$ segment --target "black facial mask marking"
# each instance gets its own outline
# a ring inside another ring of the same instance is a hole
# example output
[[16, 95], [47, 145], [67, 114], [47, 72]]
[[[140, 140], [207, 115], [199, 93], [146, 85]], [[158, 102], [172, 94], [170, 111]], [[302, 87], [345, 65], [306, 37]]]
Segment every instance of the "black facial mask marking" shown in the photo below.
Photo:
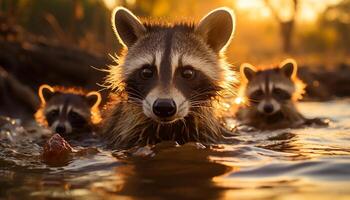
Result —
[[248, 96], [250, 102], [256, 104], [258, 104], [264, 97], [264, 91], [263, 93], [262, 89], [259, 89], [255, 91]]
[[78, 113], [72, 110], [68, 113], [68, 120], [71, 125], [73, 129], [76, 128], [83, 128], [87, 123], [86, 119]]
[[260, 71], [256, 73], [258, 74], [254, 77], [257, 79], [252, 80], [249, 82], [247, 87], [249, 87], [249, 84], [260, 84], [263, 79], [264, 83], [262, 87], [264, 87], [265, 91], [264, 91], [260, 88], [254, 91], [250, 94], [248, 96], [250, 103], [257, 105], [258, 104], [264, 99], [267, 99], [272, 98], [281, 103], [283, 103], [286, 101], [291, 100], [292, 96], [289, 92], [280, 88], [273, 87], [271, 91], [269, 87], [272, 81], [273, 86], [274, 81], [273, 76], [277, 76], [281, 75], [279, 69], [269, 69], [271, 70]]
[[[73, 130], [78, 130], [84, 128], [88, 123], [89, 119], [85, 119], [85, 117], [76, 112], [72, 109], [68, 111], [68, 107], [72, 107], [77, 106], [81, 109], [90, 111], [90, 107], [88, 103], [88, 99], [85, 96], [72, 94], [64, 94], [60, 93], [55, 96], [48, 102], [47, 101], [48, 107], [49, 107], [53, 105], [57, 105], [57, 108], [52, 110], [49, 112], [45, 114], [45, 117], [49, 126], [52, 126], [53, 122], [60, 121], [60, 123], [64, 122], [68, 122], [71, 126]], [[61, 110], [58, 108], [62, 106]], [[64, 102], [63, 104], [61, 103]]]
[[[126, 91], [131, 99], [132, 100], [143, 100], [152, 89], [154, 88], [158, 81], [157, 69], [155, 65], [154, 64], [150, 65], [146, 64], [139, 69], [135, 70], [128, 78], [126, 81]], [[148, 78], [145, 78], [143, 74], [145, 68], [152, 71], [153, 72], [153, 76]]]
[[272, 94], [273, 98], [274, 98], [279, 101], [286, 101], [291, 99], [291, 95], [286, 91], [283, 90], [279, 88], [275, 88], [272, 90]]
[[[212, 97], [216, 96], [217, 92], [220, 88], [213, 83], [205, 74], [198, 70], [197, 70], [190, 66], [185, 66], [183, 67], [178, 67], [175, 72], [174, 76], [174, 80], [175, 86], [185, 97], [187, 99], [191, 101], [195, 101], [199, 102], [208, 100]], [[191, 70], [193, 74], [191, 78], [186, 77], [187, 75], [185, 77], [186, 70]]]
[[57, 119], [58, 121], [59, 116], [60, 112], [59, 114], [59, 109], [54, 109], [50, 111], [51, 112], [46, 113], [45, 117], [49, 126], [51, 126]]

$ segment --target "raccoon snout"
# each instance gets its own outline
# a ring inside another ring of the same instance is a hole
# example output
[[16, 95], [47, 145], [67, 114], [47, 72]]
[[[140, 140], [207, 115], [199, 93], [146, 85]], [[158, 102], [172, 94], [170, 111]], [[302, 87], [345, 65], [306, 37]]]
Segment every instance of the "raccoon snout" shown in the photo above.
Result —
[[271, 114], [274, 110], [274, 108], [272, 104], [268, 104], [264, 105], [263, 109], [266, 114]]
[[58, 126], [57, 124], [56, 130], [55, 128], [56, 133], [61, 134], [65, 134], [66, 132], [66, 128], [63, 124], [59, 124]]
[[153, 103], [153, 113], [157, 116], [161, 118], [167, 118], [171, 117], [176, 114], [177, 109], [175, 101], [172, 99], [160, 99], [162, 98], [158, 99]]

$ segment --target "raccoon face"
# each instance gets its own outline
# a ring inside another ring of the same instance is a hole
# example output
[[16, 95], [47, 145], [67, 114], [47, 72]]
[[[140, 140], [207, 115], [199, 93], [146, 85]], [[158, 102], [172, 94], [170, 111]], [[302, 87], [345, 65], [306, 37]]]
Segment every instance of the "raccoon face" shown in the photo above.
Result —
[[87, 95], [83, 95], [71, 93], [67, 93], [56, 91], [51, 87], [47, 85], [43, 85], [39, 90], [39, 95], [44, 106], [43, 113], [49, 127], [53, 132], [58, 133], [63, 136], [69, 136], [70, 134], [80, 132], [84, 130], [89, 127], [91, 120], [91, 108], [97, 104], [100, 100], [100, 94], [96, 92], [88, 93]]
[[278, 68], [270, 69], [266, 70], [258, 71], [251, 65], [247, 64], [242, 64], [241, 69], [241, 73], [244, 78], [248, 81], [246, 88], [246, 95], [248, 98], [251, 106], [257, 109], [257, 111], [263, 114], [267, 115], [271, 115], [279, 112], [284, 105], [292, 101], [292, 96], [295, 91], [295, 86], [292, 78], [296, 76], [297, 66], [295, 60], [288, 59], [282, 62]]
[[225, 80], [227, 75], [227, 66], [222, 66], [219, 59], [220, 53], [227, 45], [232, 37], [234, 26], [234, 17], [231, 11], [227, 9], [222, 9], [214, 10], [201, 20], [197, 26], [192, 25], [180, 24], [171, 26], [167, 25], [162, 25], [142, 24], [138, 18], [134, 16], [131, 12], [123, 8], [116, 8], [112, 18], [113, 27], [119, 40], [129, 50], [120, 66], [119, 78], [115, 75], [118, 69], [112, 68], [109, 81], [112, 85], [120, 79], [125, 83], [125, 89], [128, 95], [129, 100], [139, 104], [142, 108], [144, 114], [148, 117], [160, 123], [171, 123], [184, 118], [195, 109], [208, 103], [212, 97], [216, 95], [221, 86], [221, 82]]

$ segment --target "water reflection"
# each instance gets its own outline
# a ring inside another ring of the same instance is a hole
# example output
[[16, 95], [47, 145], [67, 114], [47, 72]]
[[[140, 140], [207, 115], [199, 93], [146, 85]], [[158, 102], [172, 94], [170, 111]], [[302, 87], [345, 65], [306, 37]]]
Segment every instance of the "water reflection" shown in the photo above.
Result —
[[[211, 150], [197, 144], [189, 144], [179, 147], [173, 144], [159, 144], [155, 148], [140, 151], [152, 151], [147, 154], [152, 156], [141, 157], [139, 156], [124, 160], [127, 164], [123, 166], [116, 168], [114, 176], [119, 178], [114, 187], [110, 192], [125, 196], [131, 196], [143, 199], [152, 199], [160, 196], [164, 198], [180, 199], [184, 197], [200, 199], [216, 199], [220, 197], [223, 189], [217, 186], [212, 180], [213, 177], [219, 176], [231, 171], [231, 167], [211, 161], [209, 157]], [[102, 191], [107, 188], [100, 189], [97, 191]]]
[[[4, 132], [0, 134], [0, 145], [2, 149], [0, 153], [0, 198], [25, 199], [44, 199], [48, 198], [69, 199], [216, 199], [294, 199], [298, 198], [329, 199], [348, 199], [350, 195], [350, 112], [349, 101], [338, 101], [321, 103], [302, 103], [303, 109], [309, 112], [304, 115], [314, 117], [322, 113], [322, 117], [331, 117], [332, 121], [331, 127], [313, 127], [262, 132], [251, 130], [242, 132], [236, 137], [240, 142], [233, 145], [217, 145], [206, 148], [200, 144], [192, 143], [180, 146], [170, 142], [161, 143], [153, 147], [137, 148], [128, 151], [118, 152], [106, 151], [100, 148], [83, 155], [77, 155], [68, 165], [61, 167], [50, 167], [41, 162], [36, 156], [40, 156], [41, 145], [34, 146], [35, 140], [40, 138], [28, 136], [28, 132], [13, 134], [11, 140]], [[14, 123], [6, 128], [12, 127], [20, 131], [21, 124]]]

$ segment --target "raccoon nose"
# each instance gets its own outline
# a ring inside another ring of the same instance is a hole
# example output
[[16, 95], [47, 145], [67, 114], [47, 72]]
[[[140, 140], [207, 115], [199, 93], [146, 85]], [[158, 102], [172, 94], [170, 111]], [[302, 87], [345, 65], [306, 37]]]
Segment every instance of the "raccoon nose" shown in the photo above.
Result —
[[64, 125], [58, 125], [56, 128], [56, 133], [61, 134], [65, 134], [66, 133], [66, 129]]
[[154, 102], [153, 106], [153, 110], [154, 114], [158, 116], [159, 117], [166, 118], [164, 117], [169, 117], [173, 116], [176, 112], [176, 105], [174, 101], [175, 100], [169, 99], [158, 99]]
[[264, 112], [268, 114], [271, 114], [273, 111], [274, 110], [273, 105], [269, 104], [266, 104], [263, 109], [264, 109]]

